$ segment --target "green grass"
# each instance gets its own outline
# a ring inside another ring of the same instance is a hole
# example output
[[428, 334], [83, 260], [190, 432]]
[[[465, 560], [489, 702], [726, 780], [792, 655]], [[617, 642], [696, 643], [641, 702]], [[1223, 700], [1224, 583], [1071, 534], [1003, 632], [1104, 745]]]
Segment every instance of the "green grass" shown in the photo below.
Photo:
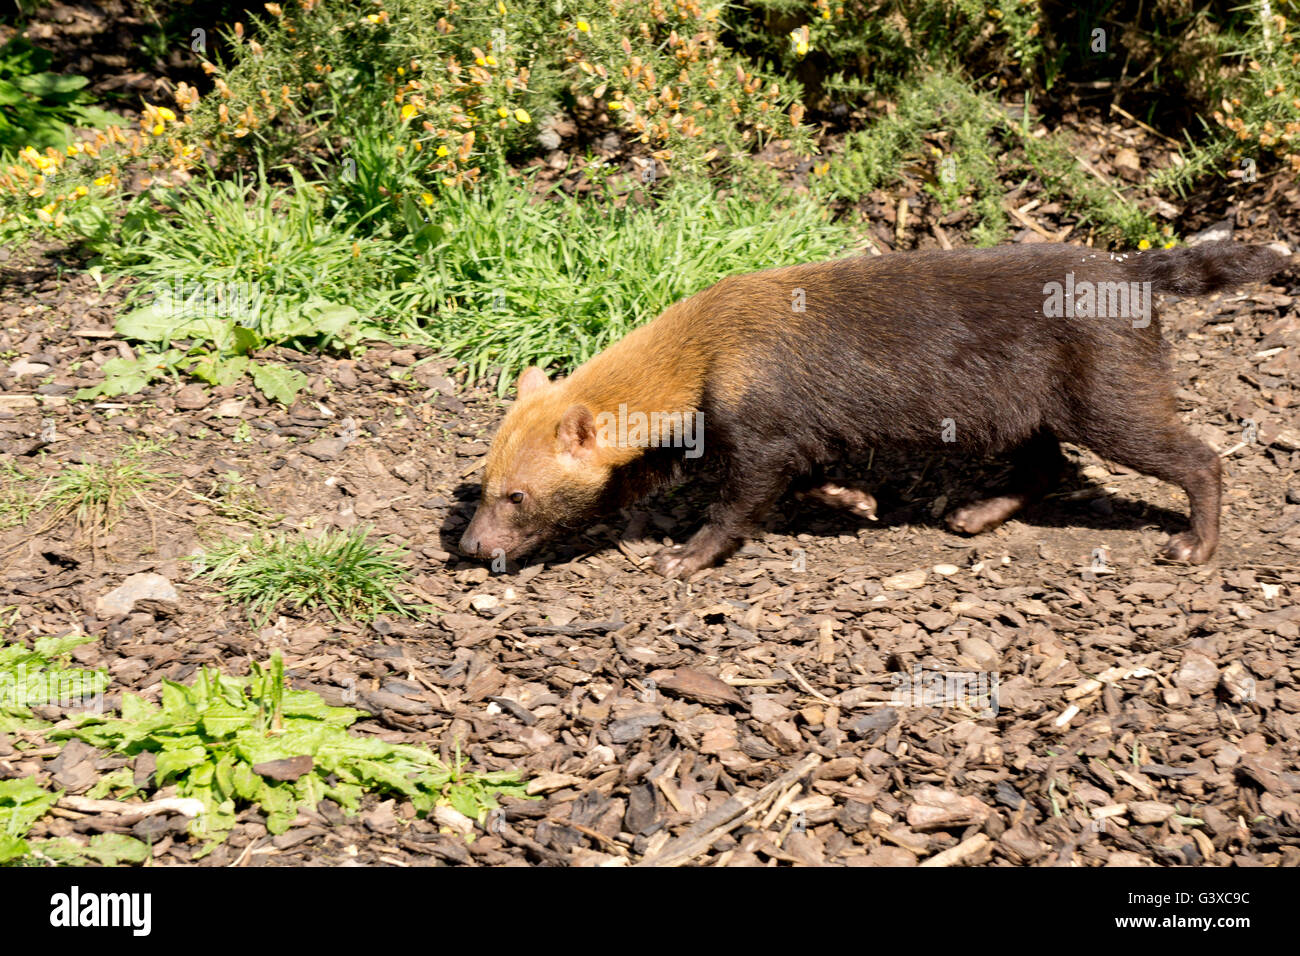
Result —
[[811, 199], [731, 193], [721, 198], [707, 183], [685, 182], [667, 188], [649, 205], [641, 205], [639, 193], [619, 208], [612, 202], [550, 194], [544, 200], [505, 180], [486, 185], [478, 194], [448, 193], [435, 208], [438, 238], [429, 251], [429, 268], [394, 293], [394, 305], [406, 298], [413, 312], [432, 299], [437, 308], [420, 318], [418, 334], [464, 361], [475, 378], [498, 366], [502, 392], [522, 367], [533, 363], [569, 369], [673, 304], [729, 275], [780, 265], [831, 258], [850, 245], [849, 230], [828, 220], [826, 211]]
[[10, 461], [0, 462], [0, 529], [26, 523], [35, 509], [37, 496], [33, 488], [34, 479]]
[[[833, 256], [848, 245], [849, 233], [809, 198], [731, 194], [720, 198], [711, 185], [696, 180], [664, 188], [653, 197], [643, 193], [582, 200], [557, 192], [540, 197], [525, 178], [498, 178], [475, 191], [441, 190], [432, 205], [405, 198], [382, 219], [366, 219], [350, 201], [330, 213], [315, 187], [296, 176], [293, 187], [210, 182], [170, 197], [167, 211], [140, 207], [126, 229], [135, 239], [107, 261], [113, 269], [136, 282], [130, 301], [135, 307], [116, 322], [120, 334], [165, 349], [178, 339], [191, 343], [188, 351], [147, 352], [132, 366], [108, 369], [116, 377], [79, 397], [138, 390], [169, 369], [185, 370], [215, 384], [231, 384], [248, 371], [257, 383], [268, 367], [251, 354], [262, 346], [282, 343], [301, 348], [354, 346], [367, 337], [403, 336], [427, 342], [463, 360], [476, 379], [501, 366], [503, 382], [529, 362], [570, 368], [675, 302], [730, 274]], [[241, 282], [256, 290], [244, 315], [222, 315], [200, 296], [184, 302], [157, 295], [159, 288], [234, 287]], [[285, 402], [306, 382], [300, 379], [267, 394]]]
[[402, 551], [384, 548], [370, 540], [368, 529], [355, 529], [345, 532], [329, 532], [318, 538], [278, 536], [222, 543], [194, 557], [196, 575], [220, 582], [227, 597], [246, 607], [249, 615], [259, 626], [280, 609], [300, 611], [326, 610], [337, 619], [369, 620], [386, 613], [412, 617], [416, 612], [395, 590], [406, 575]]
[[49, 521], [55, 523], [74, 515], [78, 525], [93, 532], [107, 531], [117, 523], [126, 504], [133, 500], [143, 504], [142, 491], [167, 477], [149, 469], [130, 451], [121, 457], [109, 462], [94, 462], [69, 466], [52, 479], [35, 500], [35, 508], [51, 510]]

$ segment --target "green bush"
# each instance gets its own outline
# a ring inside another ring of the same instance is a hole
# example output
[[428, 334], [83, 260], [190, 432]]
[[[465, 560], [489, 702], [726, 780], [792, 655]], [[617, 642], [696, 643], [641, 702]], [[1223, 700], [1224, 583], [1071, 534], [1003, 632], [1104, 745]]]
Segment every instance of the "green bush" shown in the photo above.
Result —
[[0, 159], [29, 146], [39, 150], [51, 147], [60, 149], [68, 145], [70, 126], [100, 126], [121, 121], [119, 117], [92, 105], [93, 98], [85, 88], [88, 82], [86, 78], [49, 72], [54, 57], [49, 52], [36, 47], [20, 36], [16, 36], [0, 47]]

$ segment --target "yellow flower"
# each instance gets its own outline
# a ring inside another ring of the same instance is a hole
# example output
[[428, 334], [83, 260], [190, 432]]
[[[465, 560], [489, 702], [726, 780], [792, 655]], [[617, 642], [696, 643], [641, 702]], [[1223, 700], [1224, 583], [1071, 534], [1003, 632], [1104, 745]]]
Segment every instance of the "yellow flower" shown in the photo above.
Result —
[[502, 0], [498, 0], [497, 7], [498, 11], [500, 15], [505, 16], [507, 11], [506, 7]]
[[94, 184], [101, 187], [110, 185], [113, 178], [111, 174], [106, 174], [99, 177], [94, 180]]
[[613, 101], [608, 104], [609, 109], [614, 110], [619, 110], [623, 109], [624, 105], [621, 101]]
[[1141, 250], [1147, 250], [1151, 248], [1151, 242], [1147, 239], [1143, 238], [1138, 244], [1138, 248]]
[[413, 105], [408, 103], [401, 108], [400, 114], [403, 121], [408, 121], [415, 116], [418, 112], [417, 108]]
[[807, 54], [810, 48], [810, 30], [806, 25], [790, 32], [789, 36], [796, 54], [801, 57]]
[[494, 66], [499, 64], [493, 55], [489, 54], [484, 57], [487, 65]]
[[575, 25], [578, 31], [585, 33], [590, 32], [590, 26], [588, 22], [584, 20], [578, 20]]
[[499, 107], [497, 111], [499, 116], [502, 118], [507, 118], [509, 115], [509, 111], [503, 107]]
[[434, 198], [432, 194], [428, 192], [424, 192], [421, 196], [422, 202], [427, 206], [432, 206], [434, 203]]
[[88, 193], [88, 189], [84, 185], [80, 185], [75, 188], [75, 193], [77, 197], [85, 197]]
[[164, 131], [165, 127], [162, 123], [158, 123], [152, 127], [151, 134], [156, 137], [162, 135]]
[[526, 124], [530, 122], [531, 118], [528, 112], [521, 108], [515, 110], [514, 116], [517, 121], [522, 124]]
[[1171, 239], [1164, 244], [1163, 248], [1168, 249], [1173, 249], [1176, 245], [1176, 241]]
[[173, 111], [166, 107], [158, 107], [156, 110], [157, 114], [164, 120], [170, 122], [174, 122], [176, 119], [176, 115]]
[[436, 156], [441, 157], [447, 156], [449, 152], [448, 148], [444, 145], [439, 145], [436, 151]]

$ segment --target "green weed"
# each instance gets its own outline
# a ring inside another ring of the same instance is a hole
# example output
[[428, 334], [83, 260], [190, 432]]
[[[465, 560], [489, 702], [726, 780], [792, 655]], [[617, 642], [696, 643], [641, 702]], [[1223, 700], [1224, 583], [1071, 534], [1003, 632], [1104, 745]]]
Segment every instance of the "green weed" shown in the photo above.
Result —
[[[395, 744], [350, 733], [348, 727], [364, 714], [351, 708], [329, 706], [316, 693], [286, 688], [282, 660], [277, 653], [266, 668], [254, 664], [250, 678], [235, 678], [204, 669], [189, 686], [164, 680], [160, 705], [155, 706], [131, 694], [123, 694], [120, 717], [82, 717], [74, 728], [51, 733], [54, 739], [78, 738], [103, 749], [132, 756], [145, 752], [157, 755], [153, 787], [175, 786], [179, 796], [198, 799], [205, 809], [191, 824], [190, 833], [209, 842], [199, 857], [224, 840], [242, 806], [255, 805], [263, 811], [270, 833], [287, 831], [301, 806], [314, 808], [321, 799], [331, 798], [349, 814], [355, 813], [365, 792], [407, 797], [421, 815], [443, 801], [472, 819], [482, 820], [501, 794], [524, 796], [523, 786], [513, 772], [478, 774], [445, 764], [425, 747]], [[116, 784], [129, 788], [130, 773], [118, 772], [118, 779], [100, 787], [101, 794]]]

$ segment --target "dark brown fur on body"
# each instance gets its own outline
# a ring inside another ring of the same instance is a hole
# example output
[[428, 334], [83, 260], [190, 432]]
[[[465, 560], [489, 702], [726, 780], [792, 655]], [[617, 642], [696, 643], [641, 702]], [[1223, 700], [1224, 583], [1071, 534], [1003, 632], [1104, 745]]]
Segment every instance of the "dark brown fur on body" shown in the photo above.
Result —
[[943, 449], [962, 456], [1011, 451], [1016, 463], [1010, 487], [948, 516], [953, 529], [972, 534], [995, 526], [1050, 489], [1063, 463], [1058, 442], [1068, 440], [1120, 464], [1182, 486], [1189, 496], [1192, 529], [1171, 539], [1165, 553], [1178, 560], [1205, 562], [1217, 545], [1220, 485], [1218, 456], [1189, 433], [1177, 417], [1168, 354], [1149, 295], [1147, 321], [1140, 317], [1051, 317], [1044, 315], [1048, 283], [1151, 283], [1150, 291], [1198, 294], [1272, 275], [1287, 261], [1266, 247], [1223, 244], [1145, 253], [1111, 254], [1078, 247], [1045, 245], [907, 253], [794, 266], [729, 278], [672, 307], [563, 379], [552, 383], [536, 368], [521, 375], [519, 396], [488, 452], [481, 503], [461, 542], [467, 554], [513, 556], [651, 490], [682, 462], [682, 449], [617, 446], [600, 440], [597, 417], [616, 410], [703, 413], [704, 459], [716, 466], [722, 484], [704, 525], [683, 547], [661, 553], [656, 566], [668, 576], [688, 575], [733, 553], [789, 484], [828, 463], [885, 443]]

